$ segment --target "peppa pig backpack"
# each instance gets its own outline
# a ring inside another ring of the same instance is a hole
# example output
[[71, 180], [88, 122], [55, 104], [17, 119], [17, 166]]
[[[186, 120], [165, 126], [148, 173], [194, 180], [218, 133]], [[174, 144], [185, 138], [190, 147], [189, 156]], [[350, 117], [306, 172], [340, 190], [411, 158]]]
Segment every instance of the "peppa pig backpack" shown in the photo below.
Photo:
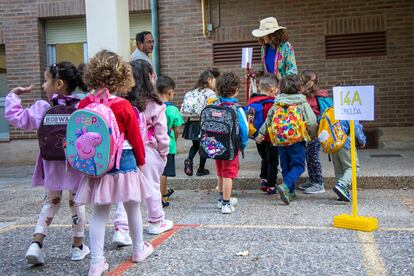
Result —
[[122, 147], [124, 139], [123, 134], [121, 135], [115, 116], [110, 107], [115, 102], [123, 100], [117, 97], [109, 102], [109, 92], [107, 88], [99, 89], [95, 94], [89, 95], [91, 103], [85, 107], [74, 112], [71, 116], [67, 125], [66, 144], [65, 152], [67, 162], [75, 169], [91, 177], [99, 177], [103, 175], [114, 167], [119, 168], [119, 163], [122, 151]]

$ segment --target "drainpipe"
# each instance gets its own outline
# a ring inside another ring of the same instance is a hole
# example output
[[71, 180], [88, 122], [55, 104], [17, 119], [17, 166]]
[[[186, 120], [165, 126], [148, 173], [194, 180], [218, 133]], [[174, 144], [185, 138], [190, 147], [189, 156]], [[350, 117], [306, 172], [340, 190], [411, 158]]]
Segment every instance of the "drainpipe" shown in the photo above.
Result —
[[208, 36], [207, 30], [206, 13], [206, 5], [205, 0], [201, 0], [202, 17], [203, 36], [206, 37]]
[[154, 40], [154, 47], [152, 55], [153, 57], [153, 61], [154, 69], [158, 77], [160, 75], [160, 71], [159, 50], [159, 45], [158, 24], [158, 1], [156, 0], [151, 0], [151, 13], [152, 29], [152, 33]]

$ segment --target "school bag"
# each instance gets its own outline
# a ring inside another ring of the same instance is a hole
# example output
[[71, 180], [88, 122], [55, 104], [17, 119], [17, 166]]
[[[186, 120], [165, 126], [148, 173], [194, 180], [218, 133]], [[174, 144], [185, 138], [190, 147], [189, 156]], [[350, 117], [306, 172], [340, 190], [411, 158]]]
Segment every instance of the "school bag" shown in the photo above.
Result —
[[218, 100], [211, 105], [206, 106], [201, 112], [200, 129], [201, 140], [200, 143], [200, 157], [223, 160], [233, 160], [236, 156], [241, 146], [241, 142], [239, 132], [238, 116], [237, 109], [240, 105], [233, 103], [225, 103]]
[[340, 121], [335, 119], [334, 114], [334, 108], [330, 107], [322, 114], [318, 130], [318, 139], [321, 144], [322, 148], [325, 153], [334, 153], [340, 150], [346, 142], [348, 135], [344, 132]]
[[[65, 161], [65, 153], [64, 149], [66, 134], [66, 130], [69, 119], [71, 115], [76, 109], [75, 105], [79, 102], [79, 99], [69, 99], [61, 95], [60, 95], [52, 99], [52, 107], [48, 110], [46, 112], [43, 117], [37, 132], [41, 157], [45, 160], [61, 161]], [[65, 101], [64, 105], [59, 104], [59, 101]]]
[[110, 107], [115, 102], [125, 100], [117, 97], [109, 102], [109, 90], [105, 88], [99, 90], [94, 94], [89, 95], [91, 103], [84, 108], [76, 110], [70, 118], [67, 126], [66, 145], [65, 149], [67, 161], [73, 168], [91, 177], [99, 177], [103, 175], [114, 167], [119, 168], [119, 162], [121, 157], [124, 138], [120, 131], [114, 114]]
[[145, 114], [142, 112], [140, 112], [136, 106], [132, 106], [133, 108], [134, 113], [139, 124], [140, 133], [144, 144], [148, 143], [150, 139], [149, 133], [147, 127]]
[[321, 120], [322, 116], [323, 113], [329, 108], [333, 106], [333, 102], [332, 98], [328, 97], [318, 96], [316, 96], [317, 101], [320, 113], [317, 119], [318, 123]]
[[277, 146], [288, 146], [299, 142], [311, 140], [307, 132], [306, 127], [306, 123], [303, 118], [303, 108], [299, 105], [287, 105], [280, 102], [277, 106], [271, 122], [271, 124], [268, 130], [272, 143]]
[[252, 98], [244, 108], [244, 110], [248, 119], [249, 138], [254, 139], [255, 139], [258, 134], [258, 131], [265, 121], [268, 110], [269, 109], [265, 110], [265, 104], [268, 103], [270, 105], [274, 103], [274, 99], [261, 99], [259, 98], [264, 98], [262, 97], [257, 97], [258, 98], [255, 102], [255, 98]]
[[199, 89], [195, 89], [190, 91], [185, 94], [184, 98], [180, 111], [184, 116], [200, 116], [201, 113], [203, 109], [207, 104], [207, 98], [203, 90], [200, 91]]

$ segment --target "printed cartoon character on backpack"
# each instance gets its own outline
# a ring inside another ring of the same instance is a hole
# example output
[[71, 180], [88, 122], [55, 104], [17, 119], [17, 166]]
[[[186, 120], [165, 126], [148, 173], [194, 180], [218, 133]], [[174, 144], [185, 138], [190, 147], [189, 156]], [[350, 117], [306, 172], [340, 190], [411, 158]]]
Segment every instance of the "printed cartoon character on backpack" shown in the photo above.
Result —
[[118, 167], [124, 139], [119, 130], [115, 116], [110, 107], [114, 102], [121, 100], [117, 97], [109, 103], [109, 91], [106, 89], [102, 89], [93, 94], [89, 95], [91, 103], [83, 109], [79, 109], [73, 113], [69, 120], [67, 128], [66, 147], [66, 154], [69, 164], [75, 169], [84, 173], [89, 176], [100, 176], [104, 174], [115, 166]]

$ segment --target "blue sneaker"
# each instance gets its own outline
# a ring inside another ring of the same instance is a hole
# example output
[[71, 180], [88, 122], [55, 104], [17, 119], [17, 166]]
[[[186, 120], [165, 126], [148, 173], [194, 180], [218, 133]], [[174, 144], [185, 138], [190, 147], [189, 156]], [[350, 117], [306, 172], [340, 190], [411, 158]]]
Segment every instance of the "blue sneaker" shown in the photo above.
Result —
[[349, 192], [347, 187], [344, 185], [338, 182], [333, 189], [334, 192], [338, 195], [340, 200], [342, 201], [349, 202], [351, 201], [351, 196]]

